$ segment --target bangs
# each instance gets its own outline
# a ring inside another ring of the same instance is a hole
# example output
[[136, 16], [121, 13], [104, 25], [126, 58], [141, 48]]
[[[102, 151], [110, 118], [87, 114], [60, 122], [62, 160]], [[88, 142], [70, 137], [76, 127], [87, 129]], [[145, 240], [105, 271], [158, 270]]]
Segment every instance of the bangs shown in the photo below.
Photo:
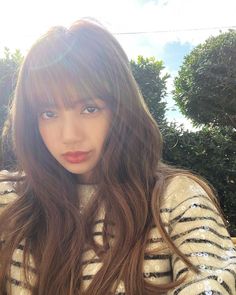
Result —
[[78, 49], [76, 44], [71, 43], [70, 47], [64, 42], [53, 44], [49, 43], [43, 46], [41, 43], [37, 44], [32, 49], [28, 56], [28, 63], [26, 60], [26, 67], [27, 77], [24, 84], [24, 93], [30, 107], [34, 113], [38, 113], [44, 106], [58, 106], [59, 103], [63, 103], [67, 107], [72, 106], [75, 101], [81, 99], [88, 99], [99, 98], [105, 100], [110, 104], [113, 96], [112, 92], [111, 71], [103, 61], [100, 54], [92, 52], [91, 48], [88, 53], [84, 48]]

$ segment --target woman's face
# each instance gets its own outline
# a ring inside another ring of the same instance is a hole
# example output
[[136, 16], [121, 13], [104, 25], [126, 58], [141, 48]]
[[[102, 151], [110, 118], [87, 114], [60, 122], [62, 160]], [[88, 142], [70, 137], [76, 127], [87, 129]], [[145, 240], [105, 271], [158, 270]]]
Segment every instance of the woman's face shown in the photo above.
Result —
[[45, 106], [39, 114], [38, 119], [39, 132], [45, 145], [54, 158], [66, 169], [70, 172], [78, 175], [79, 181], [85, 183], [89, 183], [93, 171], [101, 157], [101, 154], [104, 142], [108, 134], [111, 121], [111, 111], [103, 100], [97, 98], [90, 100], [77, 100], [67, 109], [61, 102], [55, 107]]

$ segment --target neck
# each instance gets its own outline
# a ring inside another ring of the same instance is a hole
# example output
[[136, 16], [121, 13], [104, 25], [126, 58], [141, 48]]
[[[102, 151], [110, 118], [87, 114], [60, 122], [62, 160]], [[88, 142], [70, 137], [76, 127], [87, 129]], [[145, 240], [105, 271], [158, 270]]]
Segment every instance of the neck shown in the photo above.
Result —
[[77, 183], [83, 185], [94, 185], [98, 184], [98, 178], [94, 176], [88, 175], [77, 175]]

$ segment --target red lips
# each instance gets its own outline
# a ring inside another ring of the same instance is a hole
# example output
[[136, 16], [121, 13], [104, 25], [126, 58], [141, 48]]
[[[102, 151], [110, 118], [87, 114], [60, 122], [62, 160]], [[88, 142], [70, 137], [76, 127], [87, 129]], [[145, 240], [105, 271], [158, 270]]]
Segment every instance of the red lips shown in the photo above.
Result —
[[68, 152], [64, 154], [63, 155], [63, 156], [66, 160], [67, 161], [71, 163], [79, 163], [87, 160], [89, 152], [82, 152], [79, 151], [75, 152]]

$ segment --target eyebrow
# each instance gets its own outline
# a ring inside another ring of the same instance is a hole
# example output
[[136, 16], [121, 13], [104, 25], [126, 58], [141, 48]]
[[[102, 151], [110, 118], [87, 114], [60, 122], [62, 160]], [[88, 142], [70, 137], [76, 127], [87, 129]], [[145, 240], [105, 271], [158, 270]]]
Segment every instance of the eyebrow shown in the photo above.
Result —
[[[78, 105], [79, 104], [89, 103], [99, 101], [97, 100], [102, 101], [104, 101], [100, 98], [80, 98], [78, 99], [70, 102], [70, 105], [72, 108]], [[56, 105], [54, 101], [48, 101], [50, 102], [43, 103], [40, 105], [40, 109], [51, 108], [56, 108], [58, 107], [57, 104]]]

